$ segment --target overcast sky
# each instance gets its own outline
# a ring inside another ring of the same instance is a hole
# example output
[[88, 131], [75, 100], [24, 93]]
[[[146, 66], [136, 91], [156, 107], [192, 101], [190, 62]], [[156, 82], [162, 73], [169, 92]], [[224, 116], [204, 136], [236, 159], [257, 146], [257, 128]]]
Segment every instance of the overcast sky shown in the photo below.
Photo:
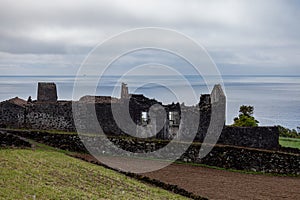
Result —
[[74, 75], [83, 60], [96, 45], [114, 35], [129, 29], [145, 27], [159, 27], [173, 29], [187, 35], [205, 47], [219, 68], [222, 74], [286, 74], [295, 75], [300, 74], [300, 2], [296, 0], [214, 0], [207, 1], [161, 0], [144, 1], [140, 0], [125, 1], [121, 0], [94, 0], [73, 1], [51, 0], [47, 1], [25, 0], [21, 1], [13, 0], [0, 0], [0, 63], [1, 75]]

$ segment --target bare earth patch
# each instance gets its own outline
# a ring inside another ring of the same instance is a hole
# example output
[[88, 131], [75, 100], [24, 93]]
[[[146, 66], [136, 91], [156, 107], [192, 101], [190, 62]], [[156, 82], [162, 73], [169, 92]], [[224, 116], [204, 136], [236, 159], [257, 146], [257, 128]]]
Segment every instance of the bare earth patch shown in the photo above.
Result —
[[[300, 199], [300, 177], [291, 177], [275, 176], [252, 174], [248, 174], [208, 168], [206, 167], [194, 166], [186, 164], [172, 164], [167, 167], [153, 172], [143, 173], [142, 175], [170, 184], [179, 186], [181, 188], [198, 195], [212, 199], [288, 199]], [[121, 168], [122, 164], [129, 162], [140, 165], [142, 161], [145, 166], [161, 161], [121, 158], [110, 157], [109, 159], [114, 160], [115, 163], [119, 163]], [[96, 162], [95, 158], [89, 155], [76, 155], [86, 160]]]
[[207, 168], [182, 164], [173, 164], [165, 168], [154, 172], [146, 173], [145, 175], [168, 183], [175, 184], [182, 188], [194, 193], [210, 199], [300, 199], [300, 179], [295, 177], [285, 177], [247, 174]]

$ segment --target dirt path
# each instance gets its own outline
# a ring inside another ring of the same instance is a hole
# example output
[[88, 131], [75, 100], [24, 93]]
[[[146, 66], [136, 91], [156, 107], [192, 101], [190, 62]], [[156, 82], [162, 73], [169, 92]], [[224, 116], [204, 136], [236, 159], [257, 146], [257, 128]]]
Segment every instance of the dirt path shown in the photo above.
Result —
[[245, 174], [201, 167], [179, 164], [173, 164], [165, 168], [157, 171], [143, 174], [151, 178], [160, 180], [167, 183], [175, 184], [186, 190], [210, 199], [300, 199], [300, 178], [257, 175]]
[[[154, 172], [143, 173], [143, 175], [153, 179], [156, 179], [169, 184], [177, 185], [181, 188], [198, 195], [212, 199], [287, 199], [300, 199], [300, 177], [282, 177], [278, 176], [256, 175], [239, 173], [207, 168], [205, 167], [193, 166], [185, 164], [171, 164], [169, 166]], [[115, 158], [109, 158], [109, 159], [121, 164], [130, 162], [137, 164], [143, 163], [144, 166], [151, 165], [159, 161], [153, 161], [137, 159]], [[90, 161], [94, 160], [96, 159], [88, 155], [80, 156]]]

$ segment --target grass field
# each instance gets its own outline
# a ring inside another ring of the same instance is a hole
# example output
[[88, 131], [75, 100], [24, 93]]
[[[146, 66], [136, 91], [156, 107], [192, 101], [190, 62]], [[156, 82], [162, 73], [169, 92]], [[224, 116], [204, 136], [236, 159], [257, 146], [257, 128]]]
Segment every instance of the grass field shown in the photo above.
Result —
[[300, 149], [300, 139], [298, 138], [290, 138], [280, 137], [279, 141], [280, 145], [284, 146], [282, 147], [287, 147], [296, 148]]
[[172, 193], [140, 182], [108, 169], [95, 165], [70, 157], [62, 152], [58, 152], [47, 149], [39, 149], [35, 150], [25, 149], [0, 149], [0, 199], [186, 199], [183, 197]]

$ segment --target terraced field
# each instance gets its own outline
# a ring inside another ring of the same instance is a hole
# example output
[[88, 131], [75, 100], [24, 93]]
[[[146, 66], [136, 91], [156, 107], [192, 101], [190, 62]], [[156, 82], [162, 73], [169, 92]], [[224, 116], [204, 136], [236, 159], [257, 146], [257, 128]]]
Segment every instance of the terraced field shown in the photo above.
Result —
[[[249, 173], [245, 171], [232, 171], [217, 169], [205, 166], [200, 166], [188, 164], [182, 164], [174, 163], [164, 168], [157, 171], [141, 174], [151, 179], [158, 180], [165, 183], [176, 185], [188, 191], [209, 199], [263, 199], [300, 199], [300, 192], [299, 188], [300, 184], [300, 177], [281, 176], [277, 176], [269, 174]], [[144, 166], [153, 165], [157, 162], [161, 162], [161, 161], [114, 157], [107, 158], [121, 166], [130, 163], [134, 165], [138, 162], [140, 165], [143, 161]], [[90, 162], [100, 162], [90, 155], [79, 154], [78, 157]]]

